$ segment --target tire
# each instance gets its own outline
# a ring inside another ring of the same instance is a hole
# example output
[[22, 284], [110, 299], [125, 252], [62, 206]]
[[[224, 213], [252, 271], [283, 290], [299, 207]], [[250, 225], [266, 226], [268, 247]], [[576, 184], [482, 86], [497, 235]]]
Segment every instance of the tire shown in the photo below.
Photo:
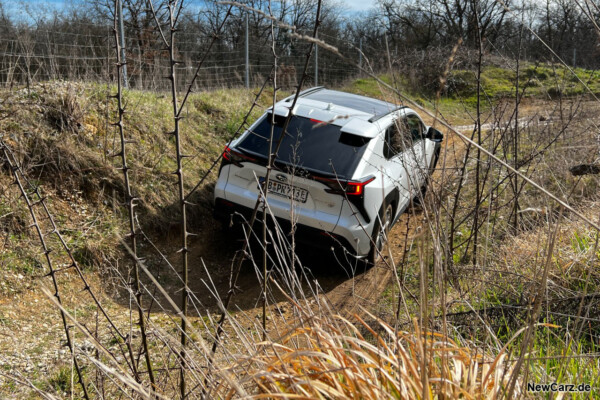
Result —
[[392, 204], [388, 204], [383, 213], [383, 204], [379, 215], [380, 217], [376, 220], [372, 236], [372, 240], [371, 249], [367, 258], [367, 266], [370, 267], [375, 265], [380, 260], [385, 248], [387, 241], [387, 236], [390, 230], [394, 215], [394, 208]]

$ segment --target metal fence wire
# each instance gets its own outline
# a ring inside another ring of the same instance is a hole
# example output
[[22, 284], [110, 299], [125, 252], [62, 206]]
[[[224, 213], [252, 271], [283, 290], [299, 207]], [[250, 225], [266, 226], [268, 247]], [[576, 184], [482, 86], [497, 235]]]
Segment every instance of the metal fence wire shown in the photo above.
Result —
[[[51, 80], [114, 82], [116, 57], [113, 50], [114, 42], [112, 27], [91, 25], [72, 32], [30, 28], [24, 28], [0, 35], [0, 86], [9, 87]], [[229, 87], [259, 87], [271, 70], [273, 63], [270, 38], [256, 38], [245, 27], [244, 34], [234, 41], [219, 37], [207, 54], [211, 37], [193, 37], [182, 32], [176, 44], [178, 86], [184, 89], [195, 74], [199, 60], [205, 58], [195, 82], [194, 90], [213, 89]], [[169, 83], [163, 78], [169, 74], [169, 57], [161, 47], [159, 37], [152, 32], [140, 37], [125, 36], [125, 54], [128, 88], [148, 90], [167, 90]], [[337, 86], [359, 75], [358, 63], [364, 63], [364, 57], [360, 50], [363, 45], [324, 34], [320, 38], [338, 49], [339, 52], [357, 64], [352, 64], [323, 49], [312, 54], [307, 85]], [[298, 82], [308, 43], [300, 39], [284, 33], [279, 35], [275, 43], [278, 67], [278, 80], [282, 88], [291, 89]]]

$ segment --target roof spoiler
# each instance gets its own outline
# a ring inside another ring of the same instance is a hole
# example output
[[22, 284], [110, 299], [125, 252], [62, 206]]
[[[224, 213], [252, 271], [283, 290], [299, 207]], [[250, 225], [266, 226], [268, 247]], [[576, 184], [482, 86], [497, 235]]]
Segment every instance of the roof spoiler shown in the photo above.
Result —
[[368, 120], [370, 122], [375, 122], [384, 117], [390, 114], [399, 110], [407, 108], [407, 106], [399, 106], [387, 112], [381, 114], [375, 115]]
[[[317, 87], [310, 88], [300, 92], [298, 96], [299, 97], [303, 97], [312, 93], [325, 89], [325, 87], [323, 86], [315, 86]], [[294, 94], [284, 99], [284, 102], [290, 102], [294, 99], [295, 95], [296, 94]]]
[[379, 130], [377, 126], [369, 122], [359, 119], [354, 118], [341, 127], [341, 132], [359, 136], [366, 138], [371, 139], [375, 138], [379, 132]]
[[[274, 114], [277, 116], [287, 118], [290, 113], [290, 107], [279, 103], [277, 103], [274, 108]], [[296, 105], [292, 111], [291, 109], [291, 115], [295, 115], [297, 111], [298, 107], [298, 105]], [[269, 113], [273, 113], [273, 107], [271, 107], [266, 111]]]

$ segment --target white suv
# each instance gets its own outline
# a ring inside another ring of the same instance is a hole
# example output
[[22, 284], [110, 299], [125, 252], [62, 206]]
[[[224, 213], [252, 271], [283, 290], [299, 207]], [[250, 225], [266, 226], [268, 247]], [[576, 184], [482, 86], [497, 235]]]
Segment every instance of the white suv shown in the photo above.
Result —
[[[367, 257], [372, 264], [376, 261], [385, 242], [387, 232], [414, 198], [424, 191], [430, 174], [436, 164], [443, 135], [437, 130], [427, 127], [414, 111], [406, 107], [363, 96], [316, 87], [301, 92], [294, 109], [290, 110], [293, 96], [282, 100], [272, 107], [224, 151], [222, 163], [215, 189], [215, 215], [229, 219], [237, 213], [248, 216], [254, 208], [260, 190], [259, 186], [264, 182], [272, 132], [272, 149], [276, 148], [286, 118], [291, 114], [289, 125], [281, 143], [268, 184], [267, 199], [271, 211], [285, 230], [289, 230], [290, 221], [294, 221], [296, 239], [318, 246], [343, 248], [359, 258]], [[275, 125], [272, 130], [271, 119], [274, 112]]]

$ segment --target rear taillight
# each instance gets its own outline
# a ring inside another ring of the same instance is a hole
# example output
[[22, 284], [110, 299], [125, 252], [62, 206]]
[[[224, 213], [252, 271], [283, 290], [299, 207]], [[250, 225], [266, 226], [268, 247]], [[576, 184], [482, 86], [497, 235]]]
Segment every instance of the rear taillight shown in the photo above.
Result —
[[327, 192], [344, 196], [352, 205], [364, 218], [368, 224], [371, 220], [365, 208], [364, 194], [365, 186], [374, 181], [376, 177], [372, 176], [369, 176], [358, 181], [350, 181], [335, 179], [320, 177], [315, 177], [313, 178], [329, 187], [325, 191]]
[[351, 196], [362, 196], [364, 193], [364, 187], [371, 182], [375, 180], [375, 176], [370, 176], [359, 181], [349, 181], [336, 179], [317, 177], [315, 179], [329, 187], [325, 191], [329, 193]]
[[231, 150], [229, 146], [226, 146], [224, 150], [222, 155], [223, 159], [228, 160], [226, 161], [231, 161], [231, 153], [230, 155]]
[[231, 202], [221, 198], [218, 198], [216, 201], [217, 205], [226, 206], [224, 207], [232, 208], [236, 205], [235, 204]]
[[369, 177], [365, 180], [360, 182], [348, 182], [348, 184], [346, 188], [346, 194], [351, 195], [358, 196], [363, 194], [364, 192], [364, 187], [371, 182], [375, 180], [375, 177]]
[[230, 163], [242, 168], [242, 161], [251, 161], [255, 162], [257, 160], [254, 158], [246, 155], [237, 151], [233, 150], [228, 146], [226, 146], [223, 152], [222, 156], [225, 164]]

